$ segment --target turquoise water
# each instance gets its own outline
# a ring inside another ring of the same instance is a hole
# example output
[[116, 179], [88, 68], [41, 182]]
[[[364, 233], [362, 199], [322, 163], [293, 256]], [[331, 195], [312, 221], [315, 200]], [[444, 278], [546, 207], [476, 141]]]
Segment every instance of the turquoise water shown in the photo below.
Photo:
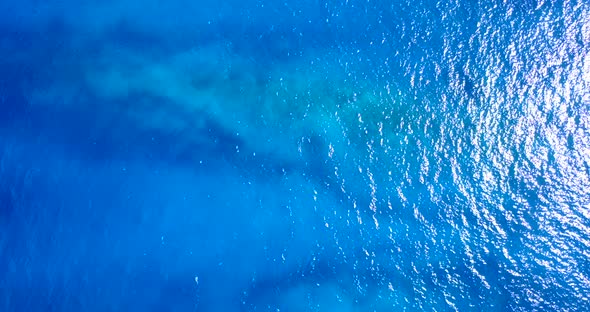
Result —
[[0, 311], [589, 311], [590, 282], [590, 5], [584, 1], [415, 1], [388, 3], [384, 1], [230, 1], [218, 4], [195, 1], [40, 1], [0, 2]]

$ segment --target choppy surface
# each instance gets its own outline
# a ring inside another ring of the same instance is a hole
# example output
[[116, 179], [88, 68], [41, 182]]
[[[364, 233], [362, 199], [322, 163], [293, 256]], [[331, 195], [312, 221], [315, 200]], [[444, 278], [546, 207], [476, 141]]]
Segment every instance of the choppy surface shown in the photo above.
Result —
[[183, 1], [128, 1], [1, 4], [0, 69], [1, 122], [0, 139], [0, 254], [0, 306], [2, 310], [292, 311], [537, 310], [584, 311], [590, 291], [590, 7], [584, 2], [527, 1], [374, 3], [357, 1], [280, 3], [257, 1], [212, 5]]

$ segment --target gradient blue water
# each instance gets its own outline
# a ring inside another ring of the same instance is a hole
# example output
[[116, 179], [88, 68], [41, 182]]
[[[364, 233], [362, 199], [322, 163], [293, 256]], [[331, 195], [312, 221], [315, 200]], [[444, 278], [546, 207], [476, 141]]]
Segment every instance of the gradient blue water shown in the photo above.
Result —
[[0, 2], [0, 311], [589, 311], [590, 276], [590, 5], [584, 1], [314, 1], [229, 1], [217, 4], [198, 1], [38, 1]]

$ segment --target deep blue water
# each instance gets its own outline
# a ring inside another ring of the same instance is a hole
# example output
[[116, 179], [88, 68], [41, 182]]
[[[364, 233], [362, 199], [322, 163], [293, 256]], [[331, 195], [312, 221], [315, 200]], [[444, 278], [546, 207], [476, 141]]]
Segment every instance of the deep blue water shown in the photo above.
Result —
[[234, 1], [202, 3], [198, 1], [43, 1], [0, 1], [0, 311], [590, 311], [590, 4], [585, 1], [399, 1]]

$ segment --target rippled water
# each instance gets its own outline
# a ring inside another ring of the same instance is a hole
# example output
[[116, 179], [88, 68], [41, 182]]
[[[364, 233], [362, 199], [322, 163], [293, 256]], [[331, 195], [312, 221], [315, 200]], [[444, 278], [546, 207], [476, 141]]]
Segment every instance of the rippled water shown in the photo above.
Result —
[[0, 311], [587, 311], [589, 306], [590, 278], [590, 5], [584, 1], [420, 1], [388, 3], [384, 1], [245, 1], [216, 4], [185, 1], [48, 1], [0, 2]]

